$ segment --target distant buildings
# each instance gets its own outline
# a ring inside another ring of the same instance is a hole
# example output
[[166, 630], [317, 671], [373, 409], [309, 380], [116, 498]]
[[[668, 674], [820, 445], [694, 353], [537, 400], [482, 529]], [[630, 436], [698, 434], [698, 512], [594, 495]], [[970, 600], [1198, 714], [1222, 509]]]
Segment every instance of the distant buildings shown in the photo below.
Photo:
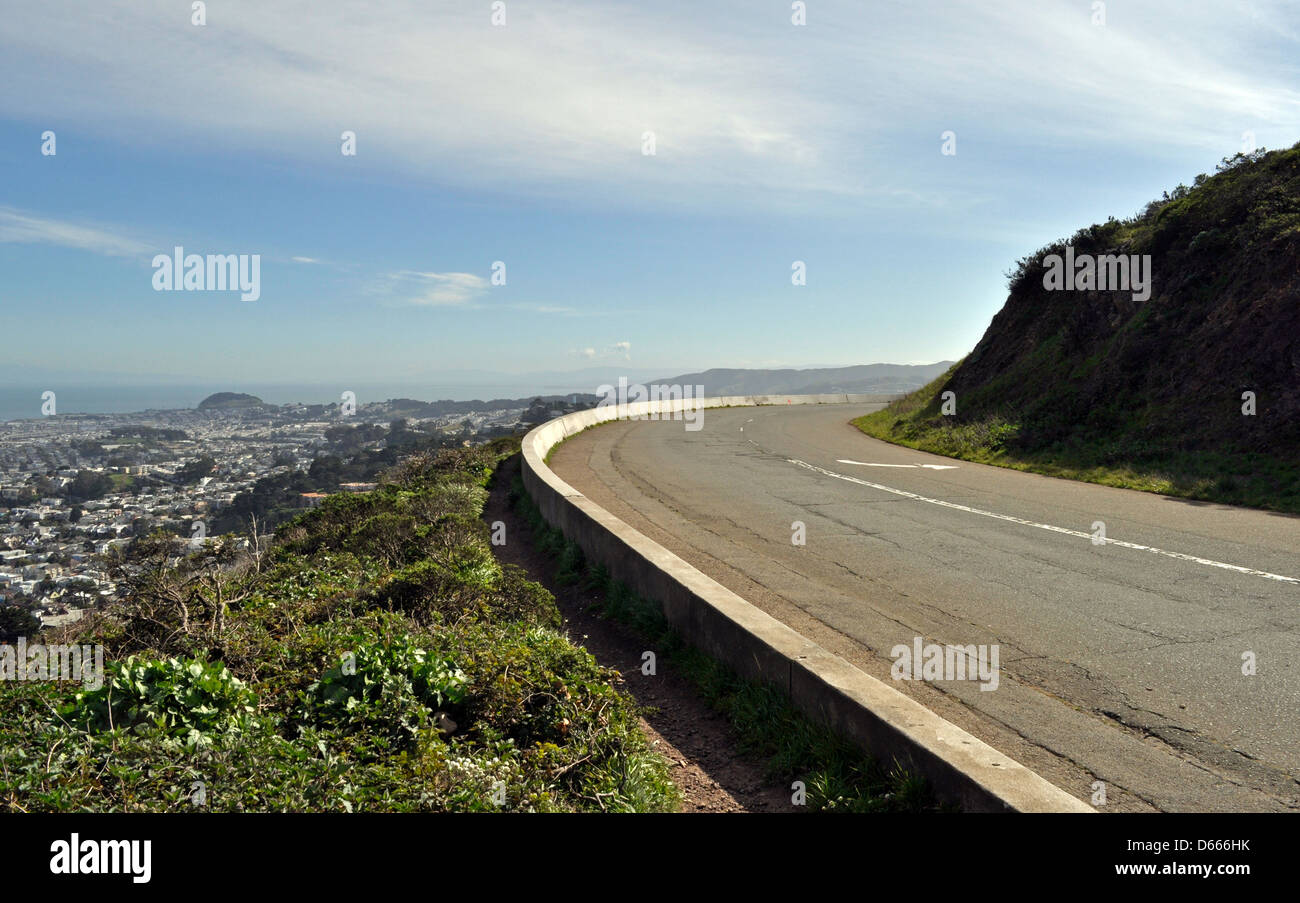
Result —
[[[75, 414], [0, 423], [0, 605], [21, 605], [49, 625], [75, 620], [87, 609], [112, 602], [123, 592], [108, 574], [102, 557], [159, 528], [190, 538], [197, 523], [206, 525], [208, 534], [239, 495], [267, 477], [308, 469], [319, 455], [342, 454], [326, 434], [344, 424], [329, 406], [262, 407], [256, 410], [177, 410], [122, 414]], [[525, 403], [468, 411], [463, 403], [413, 403], [414, 411], [401, 410], [409, 430], [468, 444], [521, 429]], [[345, 424], [387, 426], [396, 415], [393, 402], [361, 405]], [[207, 457], [216, 465], [190, 485], [183, 485], [178, 475]], [[338, 483], [340, 492], [363, 493], [377, 489], [375, 481]], [[319, 505], [329, 493], [309, 492], [298, 495], [297, 504], [307, 509]], [[383, 447], [385, 429], [365, 444], [372, 449]], [[76, 491], [102, 495], [73, 500]]]

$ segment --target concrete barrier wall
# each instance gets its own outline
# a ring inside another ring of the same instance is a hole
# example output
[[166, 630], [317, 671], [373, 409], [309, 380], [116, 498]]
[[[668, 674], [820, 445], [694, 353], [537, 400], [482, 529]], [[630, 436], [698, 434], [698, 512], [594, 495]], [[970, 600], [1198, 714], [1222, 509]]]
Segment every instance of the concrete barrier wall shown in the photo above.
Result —
[[547, 454], [566, 438], [607, 420], [680, 413], [683, 409], [757, 405], [866, 403], [888, 401], [892, 396], [814, 395], [810, 396], [731, 396], [687, 401], [680, 399], [607, 406], [570, 414], [537, 427], [524, 437], [522, 454], [524, 484], [547, 522], [577, 544], [587, 557], [643, 597], [659, 602], [670, 625], [687, 641], [748, 679], [766, 682], [782, 689], [801, 712], [833, 729], [885, 763], [898, 760], [928, 779], [939, 798], [973, 811], [1092, 812], [1090, 807], [905, 695], [800, 635], [592, 502], [553, 473], [545, 464]]

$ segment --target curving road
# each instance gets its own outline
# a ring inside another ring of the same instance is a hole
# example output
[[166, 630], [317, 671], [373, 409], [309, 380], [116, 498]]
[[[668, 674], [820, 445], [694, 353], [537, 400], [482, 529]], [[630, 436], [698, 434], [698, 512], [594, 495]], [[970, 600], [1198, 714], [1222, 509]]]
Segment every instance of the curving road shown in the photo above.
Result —
[[[560, 477], [610, 511], [806, 636], [894, 686], [1088, 802], [1104, 783], [1105, 810], [1238, 811], [1300, 810], [1300, 518], [1191, 502], [961, 462], [900, 448], [864, 436], [847, 422], [880, 404], [708, 409], [700, 431], [686, 431], [681, 422], [617, 422], [584, 432], [556, 448], [550, 466]], [[981, 690], [978, 681], [891, 681], [891, 650], [920, 636], [927, 644], [998, 644], [1000, 673], [996, 690]], [[792, 543], [794, 521], [806, 524], [806, 544]], [[1104, 522], [1106, 543], [1095, 542], [1097, 521]], [[1242, 674], [1248, 652], [1257, 673]]]

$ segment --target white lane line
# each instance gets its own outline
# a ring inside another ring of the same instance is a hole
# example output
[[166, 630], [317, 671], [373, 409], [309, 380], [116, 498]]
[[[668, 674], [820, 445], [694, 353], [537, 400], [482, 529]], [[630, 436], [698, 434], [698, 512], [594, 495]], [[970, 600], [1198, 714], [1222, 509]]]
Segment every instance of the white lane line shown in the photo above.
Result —
[[[786, 459], [788, 462], [825, 475], [919, 501], [983, 516], [1067, 535], [1093, 540], [1093, 534], [1015, 517], [929, 497], [841, 474], [795, 459]], [[1155, 554], [1282, 582], [1300, 584], [1300, 578], [1286, 576], [1255, 569], [1106, 537], [1104, 544]]]
[[957, 469], [957, 466], [953, 465], [913, 464], [897, 464], [875, 463], [862, 462], [845, 459], [837, 459], [837, 463], [851, 464], [855, 465], [873, 467], [910, 468], [920, 468], [938, 470]]

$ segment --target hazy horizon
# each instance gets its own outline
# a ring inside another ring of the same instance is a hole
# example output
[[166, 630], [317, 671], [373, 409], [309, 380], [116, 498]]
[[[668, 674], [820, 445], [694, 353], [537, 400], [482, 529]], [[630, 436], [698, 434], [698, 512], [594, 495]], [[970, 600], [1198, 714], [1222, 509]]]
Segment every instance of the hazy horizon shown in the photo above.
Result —
[[[433, 372], [427, 380], [400, 382], [277, 383], [265, 380], [214, 380], [185, 384], [168, 381], [104, 384], [83, 383], [72, 377], [44, 381], [5, 381], [0, 384], [0, 422], [41, 417], [42, 393], [55, 391], [60, 414], [128, 414], [146, 411], [191, 408], [214, 392], [235, 391], [255, 395], [270, 404], [325, 404], [338, 402], [343, 391], [353, 391], [359, 404], [406, 398], [422, 401], [462, 401], [524, 398], [536, 395], [594, 394], [602, 384], [616, 384], [620, 377], [633, 381], [663, 380], [686, 374], [724, 368], [709, 367], [670, 373], [654, 368], [589, 367], [572, 370], [514, 374], [472, 370]], [[841, 367], [805, 367], [741, 368], [767, 370], [816, 370], [841, 369]], [[892, 366], [930, 366], [941, 361], [924, 364], [905, 364]], [[844, 367], [874, 366], [853, 364]]]

